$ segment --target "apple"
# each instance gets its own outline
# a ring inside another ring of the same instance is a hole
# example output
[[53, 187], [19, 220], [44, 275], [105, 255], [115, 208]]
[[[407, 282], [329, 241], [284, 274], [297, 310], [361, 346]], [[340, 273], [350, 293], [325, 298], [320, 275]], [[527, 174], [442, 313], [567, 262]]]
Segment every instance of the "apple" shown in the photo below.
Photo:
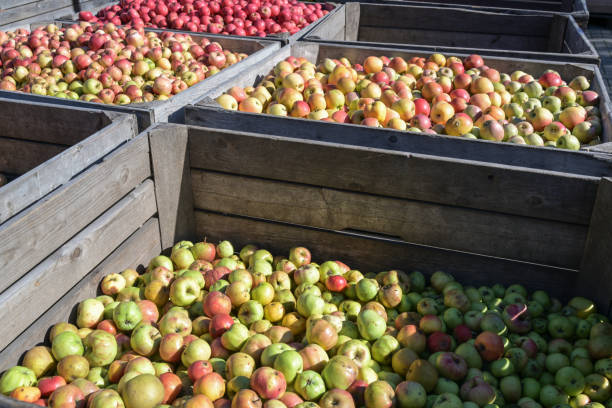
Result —
[[325, 384], [323, 378], [316, 372], [311, 370], [307, 370], [297, 375], [297, 376], [294, 382], [294, 389], [305, 401], [314, 401], [319, 399], [325, 392]]
[[125, 404], [125, 408], [152, 408], [159, 404], [163, 401], [165, 394], [165, 389], [160, 379], [150, 374], [140, 374], [131, 379], [125, 384], [125, 388], [121, 391], [121, 396]]

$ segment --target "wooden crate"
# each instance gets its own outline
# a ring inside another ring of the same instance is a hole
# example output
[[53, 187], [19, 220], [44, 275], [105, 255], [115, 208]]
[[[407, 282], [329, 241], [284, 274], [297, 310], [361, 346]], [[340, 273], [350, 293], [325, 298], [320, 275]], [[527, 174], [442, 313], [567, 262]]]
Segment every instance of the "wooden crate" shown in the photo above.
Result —
[[365, 46], [348, 46], [333, 44], [299, 42], [290, 47], [284, 47], [271, 58], [250, 72], [244, 71], [237, 77], [218, 87], [196, 105], [185, 108], [185, 123], [214, 128], [238, 130], [300, 138], [443, 156], [452, 158], [484, 161], [595, 176], [612, 175], [612, 111], [609, 98], [598, 68], [593, 65], [566, 64], [555, 62], [515, 59], [496, 57], [484, 57], [487, 65], [507, 73], [519, 69], [537, 75], [549, 68], [558, 70], [564, 78], [583, 74], [591, 80], [595, 90], [600, 93], [602, 101], [600, 107], [603, 113], [604, 134], [603, 139], [604, 143], [579, 152], [555, 149], [467, 139], [440, 135], [432, 135], [386, 129], [376, 129], [357, 125], [336, 123], [224, 110], [213, 99], [231, 87], [253, 85], [269, 72], [275, 64], [289, 56], [304, 57], [313, 62], [319, 62], [325, 58], [347, 57], [351, 61], [361, 61], [369, 55], [401, 56], [408, 59], [416, 55], [430, 55], [421, 51], [373, 48]]
[[344, 20], [341, 12], [329, 19], [327, 23], [313, 28], [303, 39], [310, 41], [335, 41], [346, 42], [352, 45], [360, 44], [428, 49], [432, 47], [443, 53], [480, 53], [506, 57], [600, 64], [599, 55], [582, 30], [570, 15], [556, 14], [534, 14], [515, 12], [493, 12], [479, 9], [371, 3], [345, 3]]
[[[595, 299], [601, 311], [606, 314], [612, 298], [612, 265], [609, 261], [612, 229], [612, 179], [546, 172], [518, 167], [445, 159], [426, 155], [402, 153], [271, 136], [159, 123], [70, 182], [71, 189], [99, 179], [89, 196], [104, 197], [105, 205], [88, 209], [89, 225], [65, 238], [60, 246], [30, 272], [20, 274], [18, 282], [1, 293], [0, 321], [5, 325], [0, 335], [0, 371], [17, 363], [22, 352], [42, 341], [51, 325], [74, 315], [78, 301], [95, 295], [103, 275], [146, 264], [151, 257], [182, 239], [231, 240], [237, 248], [247, 243], [257, 243], [278, 253], [286, 253], [293, 245], [309, 246], [316, 261], [339, 259], [365, 272], [397, 268], [427, 272], [446, 270], [463, 282], [475, 285], [520, 282], [531, 290], [544, 289], [563, 299], [579, 294]], [[121, 180], [121, 190], [106, 199], [107, 188]], [[2, 406], [26, 406], [0, 397]], [[31, 235], [19, 237], [21, 244], [34, 241]], [[75, 198], [66, 191], [57, 199]]]
[[590, 7], [587, 8], [587, 1], [583, 0], [497, 0], [493, 1], [487, 0], [380, 0], [385, 3], [412, 5], [433, 5], [439, 7], [457, 7], [491, 11], [500, 11], [507, 10], [531, 13], [560, 13], [572, 15], [581, 28], [586, 28], [588, 24]]
[[[220, 84], [237, 75], [243, 70], [253, 69], [280, 49], [280, 42], [251, 37], [222, 36], [193, 33], [189, 33], [192, 37], [199, 39], [204, 37], [213, 38], [225, 49], [248, 54], [247, 58], [194, 85], [165, 101], [157, 101], [124, 105], [107, 105], [99, 103], [59, 98], [12, 91], [0, 91], [0, 97], [16, 100], [27, 101], [93, 109], [101, 109], [132, 114], [136, 115], [140, 132], [153, 123], [169, 121], [180, 122], [184, 116], [183, 109], [185, 105], [196, 101], [214, 89]], [[145, 29], [145, 31], [162, 32], [166, 30]], [[30, 27], [37, 27], [45, 24], [35, 23]], [[57, 21], [58, 24], [73, 24], [74, 22], [69, 23]]]

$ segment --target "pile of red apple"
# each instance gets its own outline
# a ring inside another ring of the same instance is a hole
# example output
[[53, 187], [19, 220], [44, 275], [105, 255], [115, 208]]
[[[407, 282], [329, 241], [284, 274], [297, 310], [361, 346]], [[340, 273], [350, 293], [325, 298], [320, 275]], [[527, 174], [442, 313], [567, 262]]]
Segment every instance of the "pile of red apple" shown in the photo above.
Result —
[[223, 50], [220, 44], [206, 39], [197, 40], [186, 34], [166, 32], [159, 34], [137, 29], [124, 30], [111, 23], [99, 24], [81, 23], [62, 28], [52, 25], [30, 31], [21, 29], [11, 32], [0, 32], [0, 89], [111, 104], [124, 104], [165, 100], [246, 57], [246, 54]]
[[330, 4], [314, 3], [305, 3], [293, 0], [169, 0], [123, 0], [119, 3], [104, 8], [95, 15], [88, 11], [81, 12], [79, 16], [80, 20], [87, 21], [111, 22], [117, 25], [121, 24], [136, 27], [168, 28], [217, 34], [229, 34], [243, 36], [255, 36], [264, 37], [271, 34], [286, 33], [293, 34], [327, 14], [334, 7]]
[[480, 408], [608, 408], [612, 407], [612, 326], [588, 298], [574, 297], [565, 305], [541, 290], [530, 293], [521, 285], [465, 286], [440, 270], [427, 279], [422, 273], [396, 270], [362, 273], [337, 260], [314, 263], [308, 248], [294, 247], [286, 259], [249, 244], [236, 253], [231, 243], [179, 242], [173, 247], [170, 258], [162, 255], [153, 258], [142, 276], [132, 269], [106, 276], [100, 285], [103, 295], [80, 302], [75, 321], [55, 323], [50, 332], [50, 344], [27, 350], [20, 365], [8, 369], [0, 379], [0, 392], [16, 399], [54, 408], [148, 408], [169, 406], [195, 408], [357, 408]]
[[472, 55], [464, 59], [434, 54], [428, 58], [414, 57], [407, 61], [401, 57], [369, 56], [361, 63], [352, 64], [347, 58], [333, 59], [326, 58], [318, 66], [303, 58], [289, 57], [275, 66], [274, 70], [255, 87], [233, 87], [217, 99], [218, 104], [227, 109], [336, 122], [395, 129], [540, 146], [550, 146], [578, 150], [582, 144], [595, 144], [600, 142], [602, 128], [598, 94], [592, 90], [586, 77], [579, 76], [566, 83], [556, 71], [548, 70], [537, 79], [522, 71], [503, 73], [486, 65], [480, 56]]

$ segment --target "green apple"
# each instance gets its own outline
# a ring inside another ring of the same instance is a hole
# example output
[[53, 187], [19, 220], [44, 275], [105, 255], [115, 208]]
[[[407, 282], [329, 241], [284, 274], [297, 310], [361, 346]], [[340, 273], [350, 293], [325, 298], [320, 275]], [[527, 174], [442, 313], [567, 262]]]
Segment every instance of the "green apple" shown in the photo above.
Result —
[[566, 366], [558, 370], [555, 375], [555, 384], [570, 396], [576, 396], [584, 391], [585, 385], [585, 380], [583, 374], [579, 370], [575, 368], [570, 366]]
[[78, 334], [70, 331], [65, 331], [55, 336], [52, 342], [52, 353], [56, 360], [58, 361], [69, 355], [84, 355], [84, 349], [82, 341]]
[[77, 319], [76, 323], [79, 328], [85, 328], [83, 327], [91, 328], [95, 327], [103, 318], [105, 306], [102, 302], [94, 298], [90, 298], [83, 301], [79, 304], [77, 311]]
[[569, 400], [569, 396], [567, 394], [557, 387], [549, 384], [546, 384], [541, 387], [539, 399], [541, 403], [544, 407], [549, 408], [559, 404], [568, 404]]
[[238, 317], [241, 323], [245, 325], [250, 325], [255, 322], [262, 320], [264, 316], [264, 310], [262, 304], [254, 300], [249, 300], [242, 304], [239, 309], [238, 313]]
[[170, 301], [175, 305], [184, 307], [193, 304], [198, 298], [200, 294], [200, 286], [197, 280], [189, 276], [182, 276], [173, 281], [170, 287], [170, 295], [169, 293]]
[[373, 341], [378, 339], [384, 335], [386, 328], [386, 323], [384, 319], [377, 313], [373, 310], [369, 309], [360, 312], [357, 318], [357, 325], [360, 333], [363, 338], [369, 341]]
[[249, 331], [247, 327], [241, 323], [236, 322], [232, 325], [229, 330], [223, 333], [221, 337], [222, 346], [231, 351], [238, 351], [247, 340], [250, 336]]
[[233, 246], [231, 242], [224, 240], [226, 241], [222, 241], [217, 245], [216, 250], [217, 254], [222, 258], [226, 258], [231, 256], [234, 254], [234, 250]]
[[400, 408], [424, 408], [427, 402], [427, 393], [420, 383], [412, 381], [402, 381], [396, 388], [396, 397]]
[[296, 307], [299, 314], [305, 317], [322, 314], [325, 306], [325, 301], [320, 296], [316, 296], [315, 294], [306, 293], [299, 296], [297, 300]]
[[357, 297], [360, 301], [364, 302], [368, 302], [376, 297], [378, 293], [380, 288], [378, 282], [374, 279], [369, 279], [365, 278], [367, 279], [362, 279], [358, 281], [355, 288]]
[[108, 365], [114, 361], [117, 354], [118, 346], [115, 337], [111, 334], [102, 330], [94, 330], [84, 339], [85, 351], [84, 355], [91, 367], [103, 367]]
[[162, 382], [156, 376], [149, 374], [141, 374], [127, 381], [121, 393], [126, 408], [154, 408], [163, 401], [165, 391]]
[[126, 331], [130, 331], [134, 329], [142, 319], [142, 313], [139, 307], [136, 302], [132, 301], [124, 301], [115, 307], [113, 311], [113, 320], [119, 330]]
[[185, 367], [189, 367], [193, 362], [201, 360], [206, 361], [210, 358], [211, 354], [211, 347], [205, 340], [201, 339], [195, 339], [188, 344], [183, 351], [181, 355], [181, 361]]
[[37, 379], [34, 371], [26, 367], [20, 366], [15, 366], [6, 370], [0, 379], [0, 394], [8, 395], [17, 388], [35, 386]]
[[294, 389], [305, 401], [316, 401], [324, 394], [326, 390], [323, 378], [316, 371], [308, 370], [297, 375], [297, 376], [294, 382]]
[[393, 355], [400, 347], [398, 340], [394, 336], [388, 335], [384, 335], [376, 340], [372, 346], [371, 350], [372, 358], [376, 361], [382, 364], [390, 364]]
[[357, 379], [358, 373], [358, 366], [349, 358], [342, 355], [336, 355], [330, 359], [322, 371], [321, 375], [325, 382], [327, 389], [339, 388], [345, 390]]
[[288, 385], [292, 384], [298, 374], [302, 372], [303, 368], [303, 361], [301, 355], [297, 351], [293, 350], [285, 350], [276, 356], [273, 367], [278, 371], [282, 372]]
[[260, 358], [262, 366], [266, 366], [273, 367], [276, 359], [279, 355], [285, 351], [294, 350], [292, 347], [284, 343], [275, 343], [267, 346], [263, 351]]

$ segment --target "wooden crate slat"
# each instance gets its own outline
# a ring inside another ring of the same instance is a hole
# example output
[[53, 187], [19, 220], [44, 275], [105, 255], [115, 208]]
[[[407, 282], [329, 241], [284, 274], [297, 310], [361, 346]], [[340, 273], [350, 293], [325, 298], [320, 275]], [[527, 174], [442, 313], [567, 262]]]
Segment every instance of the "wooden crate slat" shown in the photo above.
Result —
[[186, 127], [178, 126], [166, 126], [162, 125], [150, 131], [149, 135], [153, 172], [156, 182], [156, 196], [160, 222], [161, 242], [163, 248], [171, 247], [180, 240], [191, 239], [194, 235], [193, 204], [191, 180], [189, 170], [188, 136]]
[[[395, 236], [404, 241], [505, 258], [557, 266], [579, 268], [587, 230], [586, 226], [523, 217], [503, 215], [490, 211], [482, 211], [350, 192], [327, 188], [206, 171], [193, 169], [191, 175], [196, 209], [227, 213], [334, 230], [353, 230]], [[555, 241], [554, 249], [548, 244]]]
[[0, 124], [0, 136], [65, 145], [74, 145], [99, 130], [112, 123], [111, 118], [100, 111], [63, 109], [54, 109], [47, 105], [28, 105], [28, 114], [36, 120], [24, 120], [24, 108], [22, 103], [0, 99], [0, 110], [2, 117]]
[[[389, 196], [485, 210], [495, 209], [501, 213], [529, 216], [544, 219], [572, 222], [584, 225], [588, 224], [597, 186], [597, 178], [571, 175], [561, 179], [557, 173], [494, 164], [413, 154], [279, 137], [271, 137], [201, 128], [193, 128], [190, 133], [190, 162], [192, 167], [215, 171], [234, 172], [244, 175], [316, 185]], [[336, 172], [338, 167], [344, 168], [342, 173]]]
[[[49, 308], [66, 293], [66, 289], [75, 285], [109, 254], [152, 216], [156, 211], [153, 181], [147, 180], [119, 201], [82, 231], [77, 234], [7, 290], [0, 295], [0, 300], [4, 306], [0, 312], [0, 319], [3, 323], [4, 330], [0, 333], [0, 348], [4, 348], [13, 340], [14, 336], [28, 328], [29, 324]], [[20, 319], [14, 319], [17, 314]], [[95, 285], [100, 284], [96, 280]]]
[[58, 155], [62, 152], [66, 150], [69, 146], [46, 143], [40, 143], [9, 138], [0, 137], [0, 151], [2, 154], [0, 157], [0, 172], [5, 173], [18, 174], [22, 174]]
[[601, 310], [609, 316], [612, 316], [612, 263], [610, 259], [612, 252], [612, 217], [612, 182], [612, 178], [602, 178], [597, 194], [585, 247], [580, 277], [577, 281], [575, 287], [575, 294], [597, 299]]
[[[106, 127], [94, 133], [86, 139], [67, 149], [38, 166], [33, 168], [34, 163], [28, 163], [29, 168], [27, 172], [0, 189], [0, 224], [63, 184], [113, 150], [122, 143], [133, 138], [136, 133], [136, 123], [133, 117], [125, 115], [119, 116], [111, 112], [113, 122]], [[73, 115], [79, 112], [73, 110]]]
[[[160, 253], [161, 247], [159, 240], [158, 218], [151, 218], [116, 249], [106, 257], [106, 259], [85, 276], [74, 286], [46, 311], [36, 318], [28, 328], [16, 337], [0, 354], [0, 371], [3, 371], [19, 363], [22, 355], [25, 351], [48, 340], [47, 335], [52, 325], [61, 321], [69, 321], [75, 317], [76, 305], [81, 301], [88, 297], [96, 296], [100, 282], [107, 274], [116, 273], [128, 268], [134, 269], [140, 265], [147, 265], [150, 259]], [[0, 399], [1, 404], [6, 403]]]
[[0, 268], [5, 271], [0, 286], [0, 290], [6, 289], [26, 271], [32, 268], [74, 235], [150, 175], [148, 140], [142, 136], [135, 139], [123, 148], [110, 155], [100, 163], [51, 194], [36, 205], [21, 213], [0, 226], [0, 251], [3, 255], [0, 259]]

